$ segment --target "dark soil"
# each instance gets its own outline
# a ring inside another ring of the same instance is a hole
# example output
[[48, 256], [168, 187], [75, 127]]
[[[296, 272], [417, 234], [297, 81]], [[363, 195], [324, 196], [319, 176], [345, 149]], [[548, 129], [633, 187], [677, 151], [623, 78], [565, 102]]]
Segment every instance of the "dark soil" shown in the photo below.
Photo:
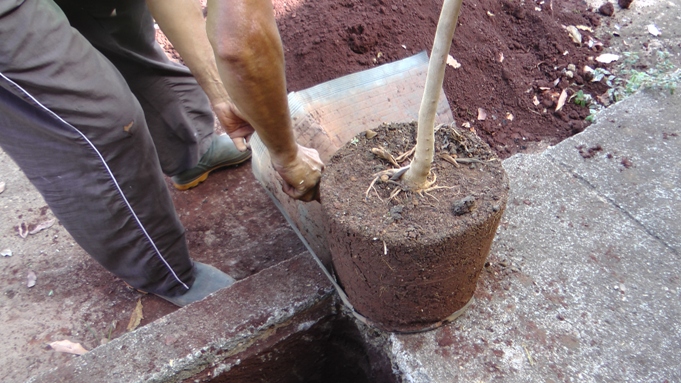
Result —
[[[594, 68], [599, 66], [593, 59], [603, 47], [599, 44], [588, 47], [592, 32], [582, 30], [583, 46], [575, 44], [563, 26], [576, 25], [595, 27], [599, 22], [599, 16], [582, 1], [576, 0], [515, 2], [492, 0], [466, 1], [463, 5], [450, 54], [462, 65], [458, 70], [447, 66], [444, 87], [445, 93], [458, 124], [469, 122], [476, 131], [502, 158], [532, 149], [532, 143], [542, 141], [546, 144], [554, 144], [585, 129], [588, 109], [569, 102], [559, 112], [555, 111], [558, 98], [563, 89], [567, 89], [568, 98], [581, 89], [586, 93], [599, 95], [607, 91], [603, 84], [588, 82], [583, 69], [585, 64]], [[288, 91], [301, 90], [338, 77], [404, 58], [425, 50], [430, 52], [441, 5], [441, 1], [419, 0], [408, 2], [400, 0], [329, 0], [307, 1], [297, 5], [278, 0], [273, 0], [285, 51]], [[484, 121], [477, 118], [479, 107], [486, 111], [487, 117]], [[568, 73], [570, 63], [576, 67]]]
[[[414, 147], [416, 124], [385, 124], [376, 130], [376, 135], [363, 133], [336, 153], [329, 162], [322, 181], [322, 204], [327, 224], [327, 238], [335, 267], [342, 285], [356, 309], [386, 330], [411, 331], [424, 329], [441, 321], [464, 306], [472, 298], [478, 276], [483, 267], [507, 199], [508, 182], [499, 160], [487, 145], [470, 131], [443, 125], [435, 134], [435, 159], [432, 170], [437, 177], [434, 190], [421, 193], [406, 191], [386, 176], [381, 180], [375, 173], [396, 167], [370, 151], [380, 147], [396, 157]], [[399, 166], [407, 165], [412, 158], [406, 158]]]

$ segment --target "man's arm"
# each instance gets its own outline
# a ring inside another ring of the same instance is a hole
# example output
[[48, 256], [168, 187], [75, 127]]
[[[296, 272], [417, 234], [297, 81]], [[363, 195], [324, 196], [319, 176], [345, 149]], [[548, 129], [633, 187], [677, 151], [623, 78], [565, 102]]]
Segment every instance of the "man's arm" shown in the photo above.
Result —
[[274, 167], [284, 180], [283, 189], [290, 196], [303, 200], [318, 198], [318, 184], [323, 166], [317, 152], [313, 149], [304, 148], [296, 143], [287, 101], [283, 48], [274, 17], [274, 12], [270, 0], [209, 0], [207, 30], [208, 36], [215, 52], [218, 70], [225, 86], [237, 108], [256, 131], [269, 151]]
[[245, 141], [253, 131], [252, 127], [241, 117], [224, 87], [216, 66], [213, 50], [206, 34], [206, 27], [201, 8], [197, 0], [146, 0], [148, 8], [162, 30], [182, 57], [185, 63], [209, 98], [212, 107], [222, 125], [233, 140], [239, 150], [247, 150]]

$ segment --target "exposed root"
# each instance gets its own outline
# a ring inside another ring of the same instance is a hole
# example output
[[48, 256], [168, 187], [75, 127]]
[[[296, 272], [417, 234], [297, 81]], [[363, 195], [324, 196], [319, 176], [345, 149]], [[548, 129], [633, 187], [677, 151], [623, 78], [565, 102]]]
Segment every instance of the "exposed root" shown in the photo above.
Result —
[[[384, 201], [380, 196], [378, 192], [375, 187], [372, 186], [372, 188], [374, 191], [378, 199], [382, 202]], [[368, 194], [367, 197], [368, 199]]]
[[456, 168], [460, 167], [460, 166], [454, 157], [446, 153], [442, 153], [441, 155], [440, 153], [440, 157], [449, 163], [453, 164]]
[[399, 193], [403, 191], [404, 190], [400, 187], [396, 187], [398, 188], [395, 188], [388, 199], [389, 200], [391, 200], [396, 197]]
[[373, 187], [375, 191], [374, 184], [379, 180], [380, 176], [376, 176], [372, 181], [367, 189], [365, 193], [365, 198], [369, 199], [368, 198], [369, 193]]
[[390, 152], [386, 149], [380, 146], [379, 147], [371, 149], [371, 152], [378, 157], [383, 159], [387, 161], [397, 168], [401, 167], [400, 166]]
[[407, 151], [400, 155], [396, 158], [394, 159], [399, 163], [400, 163], [404, 161], [412, 155], [414, 154], [416, 147], [414, 146], [413, 148]]

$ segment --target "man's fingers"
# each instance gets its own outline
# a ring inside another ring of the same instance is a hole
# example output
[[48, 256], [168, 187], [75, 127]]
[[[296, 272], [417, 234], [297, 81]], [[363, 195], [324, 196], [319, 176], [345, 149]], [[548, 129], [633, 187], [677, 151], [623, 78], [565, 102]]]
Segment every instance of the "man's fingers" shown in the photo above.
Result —
[[248, 147], [244, 138], [240, 137], [239, 138], [233, 139], [235, 146], [240, 152], [244, 152], [244, 151], [248, 150]]
[[236, 148], [240, 151], [242, 152], [246, 151], [250, 149], [250, 143], [249, 141], [252, 134], [248, 134], [247, 136], [243, 136], [240, 132], [234, 132], [230, 134], [228, 134], [234, 143]]

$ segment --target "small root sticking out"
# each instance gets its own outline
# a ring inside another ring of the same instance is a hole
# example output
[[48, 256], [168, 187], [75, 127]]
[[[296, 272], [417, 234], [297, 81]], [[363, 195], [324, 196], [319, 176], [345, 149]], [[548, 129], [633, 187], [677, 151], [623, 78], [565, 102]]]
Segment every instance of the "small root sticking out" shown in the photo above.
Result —
[[400, 155], [394, 160], [400, 163], [404, 161], [414, 154], [416, 147], [415, 145], [413, 148]]
[[396, 160], [388, 150], [380, 146], [379, 147], [371, 149], [371, 152], [378, 157], [387, 161], [397, 168], [401, 167], [400, 166]]
[[392, 200], [393, 198], [397, 197], [398, 194], [404, 190], [399, 186], [395, 188], [388, 199], [388, 200]]
[[378, 182], [388, 183], [396, 185], [396, 187], [391, 193], [387, 200], [389, 201], [395, 198], [400, 192], [407, 191], [413, 192], [418, 194], [422, 197], [426, 195], [438, 201], [440, 201], [429, 192], [445, 189], [453, 189], [454, 187], [435, 185], [437, 181], [437, 175], [434, 173], [430, 173], [433, 175], [433, 179], [429, 181], [422, 187], [415, 190], [411, 190], [402, 183], [396, 181], [409, 169], [409, 166], [397, 169], [390, 169], [375, 173], [373, 179], [365, 193], [365, 198], [368, 199], [370, 191], [373, 189], [377, 196], [383, 203], [383, 201], [374, 185]]
[[408, 166], [402, 168], [396, 169], [389, 169], [373, 174], [374, 178], [367, 189], [365, 193], [365, 197], [368, 198], [369, 192], [373, 187], [375, 191], [374, 185], [380, 180], [382, 182], [388, 182], [392, 180], [396, 180], [400, 178], [409, 168]]

